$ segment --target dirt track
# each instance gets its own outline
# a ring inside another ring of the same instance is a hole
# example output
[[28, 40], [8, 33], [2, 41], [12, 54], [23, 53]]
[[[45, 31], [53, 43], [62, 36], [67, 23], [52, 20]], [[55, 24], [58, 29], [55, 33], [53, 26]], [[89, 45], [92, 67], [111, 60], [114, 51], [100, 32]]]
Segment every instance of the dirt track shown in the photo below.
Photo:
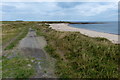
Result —
[[30, 28], [28, 33], [26, 37], [20, 41], [20, 43], [18, 47], [18, 49], [22, 52], [24, 56], [29, 57], [35, 58], [37, 60], [42, 60], [39, 62], [37, 62], [36, 69], [37, 72], [35, 76], [32, 77], [36, 78], [48, 77], [50, 78], [51, 76], [51, 78], [55, 77], [54, 72], [54, 61], [51, 59], [50, 58], [48, 54], [44, 51], [44, 48], [46, 45], [47, 44], [44, 38], [45, 37], [37, 37], [36, 32]]
[[44, 51], [43, 53], [43, 49], [46, 45], [46, 42], [44, 38], [42, 37], [38, 37], [36, 36], [36, 32], [35, 31], [31, 29], [31, 31], [30, 29], [26, 37], [22, 40], [21, 41], [19, 47], [22, 51], [24, 51], [26, 56], [31, 56], [37, 58], [46, 58]]

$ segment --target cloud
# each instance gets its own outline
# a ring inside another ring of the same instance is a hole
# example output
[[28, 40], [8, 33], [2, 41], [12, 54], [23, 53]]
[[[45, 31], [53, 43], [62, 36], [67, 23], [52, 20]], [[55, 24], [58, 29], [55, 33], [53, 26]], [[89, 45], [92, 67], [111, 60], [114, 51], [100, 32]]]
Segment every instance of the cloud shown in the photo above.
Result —
[[92, 16], [97, 15], [103, 13], [104, 13], [110, 10], [110, 11], [115, 10], [117, 10], [117, 5], [113, 3], [103, 3], [105, 4], [97, 3], [87, 3], [85, 4], [76, 6], [76, 8], [78, 12], [79, 13], [80, 13], [84, 16]]
[[5, 5], [2, 7], [2, 11], [5, 12], [12, 12], [16, 10], [16, 7], [7, 5]]
[[[14, 20], [18, 19], [31, 20], [102, 20], [103, 17], [105, 21], [106, 20], [116, 20], [116, 15], [112, 15], [117, 13], [117, 3], [113, 2], [76, 2], [78, 3], [74, 2], [31, 2], [27, 3], [27, 2], [22, 3], [18, 2], [6, 2], [2, 4], [3, 8], [3, 20]], [[107, 17], [109, 16], [106, 15], [110, 15], [111, 12], [111, 19]]]
[[[59, 9], [56, 5], [56, 3], [49, 3], [39, 2], [41, 3], [33, 2], [35, 3], [31, 2], [30, 3], [26, 3], [12, 2], [14, 3], [10, 2], [12, 3], [6, 2], [8, 3], [5, 3], [1, 6], [3, 6], [3, 12], [9, 10], [10, 11], [11, 10], [15, 10], [14, 13], [27, 13], [28, 14], [29, 12], [29, 14], [33, 13], [42, 14], [49, 14], [47, 13], [51, 11], [52, 12], [55, 10], [59, 10]], [[12, 11], [9, 13], [13, 13]]]
[[120, 0], [2, 0], [2, 2], [118, 2]]
[[[69, 2], [69, 3], [65, 3], [63, 4], [62, 2], [60, 6], [60, 2], [58, 6], [62, 8], [62, 9], [57, 12], [56, 13], [56, 14], [59, 13], [66, 15], [79, 15], [85, 17], [90, 16], [94, 16], [102, 13], [106, 13], [105, 12], [114, 10], [117, 11], [118, 7], [119, 6], [115, 3], [111, 2], [107, 3], [105, 3], [101, 2], [103, 3], [99, 2], [101, 3], [95, 2], [91, 3], [93, 2], [88, 2], [84, 3], [78, 2], [77, 4], [73, 2]], [[67, 6], [65, 5], [67, 4]]]
[[79, 2], [58, 2], [57, 5], [58, 6], [62, 8], [72, 8], [78, 5], [82, 4], [82, 1], [81, 3]]

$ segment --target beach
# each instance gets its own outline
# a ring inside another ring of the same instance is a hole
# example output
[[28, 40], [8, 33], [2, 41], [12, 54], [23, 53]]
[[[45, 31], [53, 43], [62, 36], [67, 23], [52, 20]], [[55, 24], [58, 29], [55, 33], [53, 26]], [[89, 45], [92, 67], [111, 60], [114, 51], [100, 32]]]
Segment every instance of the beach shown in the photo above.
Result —
[[80, 28], [76, 28], [69, 26], [70, 25], [65, 23], [61, 23], [59, 24], [50, 24], [50, 26], [51, 28], [56, 30], [59, 31], [66, 31], [79, 32], [82, 34], [86, 35], [90, 37], [101, 37], [105, 38], [109, 40], [113, 43], [118, 44], [120, 44], [120, 43], [119, 39], [120, 35], [111, 34], [107, 33], [100, 32], [89, 30]]

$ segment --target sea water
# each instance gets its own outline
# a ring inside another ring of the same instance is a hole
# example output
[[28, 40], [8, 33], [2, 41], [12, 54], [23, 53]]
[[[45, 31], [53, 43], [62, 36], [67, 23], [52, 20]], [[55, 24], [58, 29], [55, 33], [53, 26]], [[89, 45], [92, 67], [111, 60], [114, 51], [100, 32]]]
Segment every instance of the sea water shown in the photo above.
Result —
[[118, 22], [104, 22], [106, 23], [94, 24], [69, 24], [69, 26], [73, 27], [86, 29], [95, 31], [100, 32], [108, 33], [115, 34], [120, 34], [120, 28], [118, 26]]

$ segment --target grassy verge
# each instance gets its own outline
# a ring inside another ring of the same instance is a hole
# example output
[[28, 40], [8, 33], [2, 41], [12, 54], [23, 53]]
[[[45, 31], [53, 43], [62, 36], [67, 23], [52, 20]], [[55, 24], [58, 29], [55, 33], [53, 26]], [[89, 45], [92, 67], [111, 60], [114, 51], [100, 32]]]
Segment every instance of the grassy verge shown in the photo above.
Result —
[[25, 29], [21, 32], [23, 33], [21, 34], [11, 43], [3, 50], [6, 50], [13, 49], [19, 42], [20, 40], [26, 36], [28, 32], [28, 28], [23, 28]]
[[16, 57], [9, 59], [11, 58], [3, 57], [2, 66], [2, 77], [5, 78], [28, 78], [34, 74], [35, 73], [34, 66], [33, 68], [34, 63], [30, 61], [32, 60], [28, 58], [24, 58], [23, 56], [16, 56]]
[[20, 23], [19, 21], [19, 23], [14, 21], [10, 22], [9, 21], [7, 22], [6, 20], [4, 23], [3, 21], [2, 32], [2, 46], [4, 49], [5, 50], [12, 49], [14, 46], [15, 48], [15, 46], [18, 42], [20, 39], [21, 38], [22, 38], [26, 35], [28, 28], [30, 25], [29, 23], [23, 22], [25, 23]]
[[[93, 38], [86, 36], [83, 35], [78, 32], [64, 32], [56, 31], [48, 27], [48, 25], [42, 24], [43, 25], [38, 25], [34, 27], [36, 29], [37, 33], [37, 34], [41, 36], [41, 34], [45, 37], [48, 43], [48, 46], [46, 46], [46, 50], [52, 57], [56, 58], [57, 61], [56, 66], [56, 73], [59, 77], [64, 78], [118, 78], [119, 73], [118, 72], [118, 65], [119, 53], [118, 46], [120, 45], [116, 45], [107, 40], [108, 39], [102, 38]], [[57, 54], [57, 58], [56, 56]]]
[[0, 79], [2, 79], [2, 56], [0, 56]]
[[7, 25], [3, 25], [2, 28], [2, 41], [3, 45], [9, 41], [16, 36], [25, 28], [25, 24], [21, 23], [23, 24], [13, 24], [16, 22], [12, 22]]
[[[2, 45], [5, 50], [7, 50], [11, 49], [16, 46], [17, 43], [18, 45], [19, 40], [20, 40], [24, 37], [25, 37], [28, 31], [28, 28], [33, 26], [35, 24], [32, 22], [25, 22], [13, 21], [9, 22], [11, 21], [6, 21], [2, 23], [6, 25], [3, 25], [2, 28]], [[9, 42], [9, 45], [6, 46], [6, 44], [8, 44]]]
[[13, 22], [3, 22], [8, 24], [3, 26], [2, 25], [3, 30], [2, 33], [3, 31], [3, 36], [2, 41], [3, 39], [3, 45], [7, 42], [8, 42], [14, 38], [16, 38], [4, 49], [9, 51], [8, 52], [8, 54], [6, 54], [6, 55], [2, 57], [2, 77], [5, 78], [28, 78], [35, 74], [35, 72], [33, 60], [32, 58], [25, 57], [22, 55], [17, 55], [17, 52], [12, 52], [8, 50], [10, 50], [14, 48], [19, 42], [21, 39], [25, 37], [28, 32], [28, 30], [31, 25], [31, 23], [21, 23], [17, 22], [19, 23]]

